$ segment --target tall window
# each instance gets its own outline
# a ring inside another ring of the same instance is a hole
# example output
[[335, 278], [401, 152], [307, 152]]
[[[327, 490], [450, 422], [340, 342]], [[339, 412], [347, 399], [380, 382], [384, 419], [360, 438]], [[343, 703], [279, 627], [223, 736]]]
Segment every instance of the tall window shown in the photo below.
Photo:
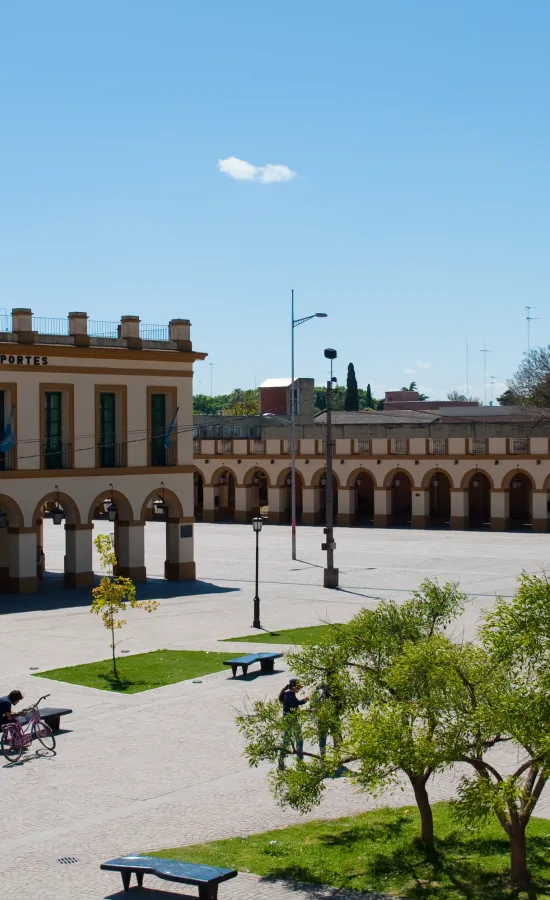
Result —
[[116, 464], [116, 429], [115, 412], [116, 398], [115, 393], [100, 393], [100, 443], [99, 454], [101, 467], [114, 467]]
[[[6, 422], [5, 415], [5, 392], [0, 390], [0, 436], [3, 437]], [[0, 452], [0, 470], [6, 470], [6, 452]]]
[[60, 391], [45, 392], [45, 446], [44, 457], [45, 467], [51, 469], [62, 468], [62, 395]]
[[152, 430], [151, 441], [151, 466], [162, 466], [166, 465], [166, 452], [164, 444], [166, 429], [166, 394], [151, 394], [151, 426]]

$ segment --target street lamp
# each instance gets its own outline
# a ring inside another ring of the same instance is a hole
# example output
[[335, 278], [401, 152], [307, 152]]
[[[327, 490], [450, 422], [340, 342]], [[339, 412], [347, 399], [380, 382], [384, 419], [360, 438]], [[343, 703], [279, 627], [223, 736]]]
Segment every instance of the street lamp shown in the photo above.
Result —
[[255, 590], [253, 614], [253, 623], [252, 627], [259, 629], [261, 628], [260, 619], [260, 602], [258, 585], [259, 573], [259, 533], [261, 532], [263, 523], [261, 516], [257, 516], [252, 519], [252, 526], [255, 533], [256, 539], [255, 566]]
[[117, 508], [114, 502], [114, 489], [112, 483], [110, 483], [111, 493], [111, 501], [107, 508], [108, 521], [113, 522], [116, 520]]
[[61, 525], [63, 519], [64, 513], [62, 508], [59, 502], [59, 490], [57, 485], [55, 485], [56, 493], [56, 499], [54, 507], [52, 516], [54, 525]]
[[294, 385], [295, 359], [295, 347], [294, 332], [296, 327], [314, 318], [323, 318], [327, 317], [327, 313], [317, 313], [301, 318], [295, 319], [294, 308], [294, 290], [292, 290], [291, 316], [291, 410], [291, 495], [292, 550], [292, 559], [296, 561], [296, 471], [295, 473], [296, 461], [295, 418], [296, 412], [296, 397]]
[[334, 541], [333, 469], [332, 422], [331, 416], [332, 412], [332, 387], [335, 379], [332, 374], [332, 361], [337, 358], [337, 351], [331, 348], [326, 348], [323, 355], [331, 361], [331, 369], [330, 378], [327, 384], [326, 409], [326, 470], [325, 474], [326, 506], [326, 526], [324, 530], [326, 539], [321, 548], [327, 552], [327, 564], [324, 570], [324, 586], [328, 588], [337, 588], [339, 581], [339, 570], [334, 567], [334, 552], [336, 545]]

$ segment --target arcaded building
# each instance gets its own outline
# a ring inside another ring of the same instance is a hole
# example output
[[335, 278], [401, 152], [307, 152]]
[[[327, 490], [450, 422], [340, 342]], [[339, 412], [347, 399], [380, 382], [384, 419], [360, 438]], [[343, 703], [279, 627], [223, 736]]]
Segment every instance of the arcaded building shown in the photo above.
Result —
[[194, 361], [206, 355], [192, 350], [189, 320], [174, 319], [166, 326], [143, 325], [136, 316], [123, 316], [119, 322], [91, 321], [85, 312], [71, 312], [66, 320], [35, 317], [29, 309], [15, 309], [10, 316], [0, 316], [0, 435], [4, 435], [0, 448], [0, 583], [5, 591], [36, 592], [44, 569], [43, 520], [47, 514], [65, 530], [64, 582], [68, 586], [81, 587], [93, 584], [92, 549], [94, 523], [99, 517], [112, 519], [119, 573], [140, 581], [145, 580], [144, 537], [145, 521], [155, 516], [166, 524], [165, 578], [179, 580], [195, 578], [193, 543], [193, 486], [192, 381]]

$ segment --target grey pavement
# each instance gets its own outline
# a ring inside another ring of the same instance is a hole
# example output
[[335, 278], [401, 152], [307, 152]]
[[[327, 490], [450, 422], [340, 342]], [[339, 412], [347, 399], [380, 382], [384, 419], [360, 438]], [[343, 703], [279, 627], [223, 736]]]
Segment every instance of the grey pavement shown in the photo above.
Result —
[[[99, 863], [116, 855], [254, 833], [304, 820], [298, 813], [277, 807], [266, 786], [267, 768], [250, 769], [242, 755], [242, 741], [233, 721], [248, 699], [275, 696], [286, 679], [284, 658], [275, 674], [233, 680], [227, 671], [129, 697], [32, 677], [30, 668], [39, 670], [105, 658], [109, 653], [109, 635], [89, 609], [89, 592], [65, 591], [59, 586], [65, 532], [48, 522], [44, 533], [48, 578], [45, 592], [39, 596], [1, 598], [0, 694], [19, 686], [30, 700], [51, 692], [48, 704], [72, 706], [75, 713], [64, 721], [55, 756], [30, 752], [22, 764], [10, 768], [0, 763], [4, 812], [0, 851], [10, 865], [2, 883], [22, 900], [37, 898], [65, 899], [122, 897], [119, 876], [99, 871]], [[480, 615], [496, 594], [510, 595], [522, 567], [535, 572], [549, 560], [550, 537], [542, 535], [340, 529], [336, 537], [341, 590], [322, 589], [322, 529], [300, 528], [298, 538], [300, 560], [290, 560], [290, 530], [284, 527], [265, 527], [261, 535], [261, 574], [262, 624], [271, 629], [349, 620], [363, 605], [375, 605], [381, 597], [405, 598], [427, 575], [458, 581], [471, 597], [459, 631], [474, 635]], [[197, 648], [245, 652], [250, 645], [218, 643], [219, 639], [251, 633], [254, 548], [251, 526], [196, 525], [197, 585], [167, 585], [162, 579], [165, 529], [157, 522], [146, 529], [146, 557], [150, 581], [144, 591], [162, 600], [155, 614], [129, 611], [121, 647], [133, 653], [162, 648]], [[414, 803], [410, 789], [389, 791], [376, 801], [341, 781], [327, 784], [322, 804], [309, 818], [334, 817], [389, 804]], [[220, 900], [281, 900], [291, 894], [298, 899], [332, 895], [317, 888], [289, 886], [244, 874], [220, 888]], [[435, 777], [429, 791], [433, 800], [452, 797], [460, 773], [454, 770]], [[158, 890], [143, 893], [149, 898], [182, 892], [158, 881]], [[550, 815], [550, 799], [544, 794], [537, 815]], [[62, 865], [57, 859], [68, 857], [78, 861]], [[516, 761], [502, 755], [499, 762], [508, 765]]]

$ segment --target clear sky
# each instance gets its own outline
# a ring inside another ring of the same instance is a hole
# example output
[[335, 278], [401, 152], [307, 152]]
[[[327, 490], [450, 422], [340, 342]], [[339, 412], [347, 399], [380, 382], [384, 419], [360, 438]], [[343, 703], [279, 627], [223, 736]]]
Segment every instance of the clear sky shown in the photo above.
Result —
[[483, 344], [488, 342], [487, 371], [499, 384], [516, 369], [526, 348], [525, 304], [533, 304], [532, 345], [550, 343], [546, 301], [550, 279], [549, 169], [550, 151], [550, 4], [545, 0], [376, 0], [283, 0], [268, 4], [250, 0], [52, 0], [0, 1], [0, 307], [30, 306], [36, 315], [63, 316], [70, 310], [84, 310], [95, 319], [115, 320], [122, 314], [138, 314], [147, 323], [166, 323], [172, 316], [192, 319], [194, 346], [210, 354], [197, 368], [196, 391], [210, 392], [210, 361], [215, 393], [290, 374], [290, 290], [295, 288], [297, 316], [323, 310], [330, 316], [297, 329], [297, 374], [326, 380], [323, 347], [334, 346], [340, 353], [336, 373], [343, 382], [348, 361], [354, 361], [360, 386], [370, 381], [375, 395], [415, 379], [433, 399], [465, 384], [465, 333], [469, 343], [471, 389], [483, 398]]

